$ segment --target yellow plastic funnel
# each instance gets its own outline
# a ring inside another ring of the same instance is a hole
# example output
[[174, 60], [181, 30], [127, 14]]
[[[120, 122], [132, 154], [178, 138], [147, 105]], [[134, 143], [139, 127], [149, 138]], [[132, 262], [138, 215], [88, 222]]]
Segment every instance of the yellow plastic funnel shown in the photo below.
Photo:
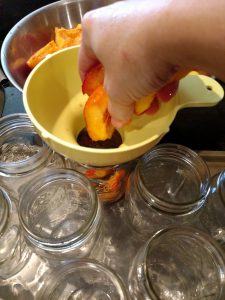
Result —
[[137, 158], [158, 143], [163, 136], [169, 131], [169, 128], [179, 110], [185, 107], [191, 107], [212, 106], [217, 104], [224, 96], [224, 92], [221, 86], [213, 79], [207, 76], [193, 75], [188, 76], [181, 80], [178, 93], [172, 100], [166, 103], [161, 103], [160, 109], [154, 116], [144, 115], [138, 117], [134, 116], [132, 122], [127, 126], [120, 130], [121, 135], [124, 143], [118, 149], [98, 149], [83, 147], [77, 144], [76, 139], [81, 129], [85, 127], [83, 116], [83, 108], [87, 98], [81, 91], [81, 82], [79, 77], [77, 64], [78, 58], [78, 47], [74, 46], [60, 51], [48, 57], [35, 67], [28, 77], [24, 86], [23, 99], [26, 111], [41, 137], [50, 147], [59, 153], [76, 161], [96, 166], [106, 166], [123, 163]]

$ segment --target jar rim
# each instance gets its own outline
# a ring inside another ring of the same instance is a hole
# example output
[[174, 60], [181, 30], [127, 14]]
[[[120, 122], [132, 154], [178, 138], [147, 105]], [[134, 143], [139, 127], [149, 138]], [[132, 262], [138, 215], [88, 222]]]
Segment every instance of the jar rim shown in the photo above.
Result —
[[[23, 190], [20, 196], [19, 207], [19, 216], [21, 223], [22, 227], [26, 234], [28, 239], [33, 243], [39, 245], [40, 248], [43, 248], [56, 251], [63, 248], [71, 247], [85, 239], [87, 235], [91, 232], [92, 225], [98, 221], [99, 223], [100, 213], [100, 204], [98, 200], [96, 192], [90, 182], [85, 176], [80, 173], [70, 169], [53, 169], [51, 170], [44, 171], [36, 177], [31, 180]], [[49, 184], [54, 186], [57, 182], [66, 184], [75, 183], [77, 184], [78, 180], [80, 180], [79, 184], [83, 186], [80, 186], [85, 189], [90, 200], [90, 211], [87, 217], [82, 225], [77, 229], [68, 235], [57, 240], [53, 240], [50, 236], [43, 236], [39, 233], [35, 232], [31, 227], [28, 220], [29, 216], [26, 215], [31, 209], [30, 205], [36, 200], [32, 201], [32, 195], [34, 199], [44, 191], [49, 188]]]
[[224, 179], [225, 181], [225, 170], [224, 170], [218, 174], [217, 183], [216, 182], [217, 186], [217, 187], [219, 191], [220, 197], [222, 201], [222, 202], [225, 206], [225, 186], [224, 181], [225, 183]]
[[[42, 166], [46, 161], [49, 157], [53, 151], [40, 139], [42, 143], [39, 151], [30, 157], [22, 160], [17, 161], [7, 162], [0, 161], [0, 173], [4, 176], [9, 176], [13, 175], [17, 176], [25, 174], [33, 170]], [[24, 113], [17, 114], [13, 114], [5, 116], [0, 119], [0, 130], [1, 146], [4, 142], [4, 137], [7, 138], [10, 136], [13, 137], [13, 136], [18, 137], [18, 133], [28, 133], [33, 134], [38, 136], [38, 135], [35, 129], [28, 116]]]
[[[198, 210], [205, 202], [207, 196], [210, 190], [210, 174], [209, 169], [207, 165], [201, 157], [195, 152], [187, 147], [182, 145], [166, 143], [158, 145], [145, 154], [139, 161], [135, 169], [137, 180], [135, 181], [136, 187], [140, 195], [142, 195], [146, 203], [154, 208], [159, 211], [163, 211], [164, 213], [181, 215], [183, 216]], [[197, 199], [190, 198], [189, 201], [177, 202], [172, 202], [161, 198], [152, 193], [146, 186], [143, 178], [142, 171], [142, 167], [147, 168], [147, 163], [155, 159], [162, 158], [160, 157], [168, 159], [184, 159], [185, 164], [189, 164], [191, 160], [196, 160], [201, 166], [203, 170], [204, 168], [205, 180], [203, 189]]]
[[12, 205], [11, 200], [7, 192], [1, 187], [0, 188], [0, 204], [1, 208], [0, 217], [0, 238], [2, 234], [4, 234], [5, 231], [7, 227], [8, 221], [9, 223], [10, 214], [12, 209]]
[[[158, 299], [153, 287], [153, 284], [149, 275], [147, 266], [148, 256], [152, 253], [150, 253], [155, 243], [157, 246], [157, 242], [164, 240], [166, 236], [176, 236], [179, 240], [181, 236], [182, 236], [191, 240], [195, 239], [196, 242], [199, 242], [209, 254], [213, 261], [215, 266], [217, 267], [217, 272], [221, 282], [224, 286], [225, 280], [225, 258], [223, 250], [216, 240], [214, 240], [211, 236], [204, 232], [193, 227], [183, 225], [181, 226], [175, 226], [162, 229], [156, 232], [147, 242], [145, 246], [144, 254], [143, 259], [143, 276], [145, 277], [144, 284], [146, 290], [148, 294], [153, 298], [150, 299]], [[225, 287], [221, 286], [219, 294], [223, 297], [225, 296]], [[219, 298], [220, 299], [222, 300], [224, 298]]]
[[131, 161], [129, 161], [124, 163], [112, 165], [106, 166], [96, 166], [88, 164], [76, 162], [78, 165], [84, 168], [88, 169], [92, 168], [98, 170], [106, 170], [111, 169], [115, 170], [119, 168], [119, 169], [130, 165], [134, 162]]
[[81, 258], [81, 259], [70, 262], [65, 263], [63, 266], [57, 267], [50, 274], [41, 293], [38, 297], [38, 299], [48, 298], [54, 296], [54, 292], [58, 284], [63, 282], [64, 277], [73, 273], [80, 272], [83, 270], [87, 269], [87, 272], [93, 271], [102, 274], [104, 274], [106, 279], [112, 283], [118, 293], [119, 299], [124, 300], [129, 300], [126, 289], [123, 282], [119, 276], [108, 266], [94, 259], [90, 258]]

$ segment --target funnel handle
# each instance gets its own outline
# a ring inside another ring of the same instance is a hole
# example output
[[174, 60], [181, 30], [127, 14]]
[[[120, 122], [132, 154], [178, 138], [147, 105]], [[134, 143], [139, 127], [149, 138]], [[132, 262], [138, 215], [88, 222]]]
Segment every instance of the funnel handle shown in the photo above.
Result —
[[180, 81], [179, 91], [177, 95], [177, 110], [187, 107], [208, 107], [213, 106], [219, 103], [223, 99], [224, 95], [224, 91], [221, 85], [217, 81], [210, 77], [203, 75], [189, 75]]

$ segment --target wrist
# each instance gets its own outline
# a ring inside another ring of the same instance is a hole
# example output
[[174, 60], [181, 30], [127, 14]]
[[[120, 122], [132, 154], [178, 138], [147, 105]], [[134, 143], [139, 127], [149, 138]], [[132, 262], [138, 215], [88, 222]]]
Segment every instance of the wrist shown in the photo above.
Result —
[[161, 34], [162, 38], [162, 47], [166, 48], [165, 55], [166, 61], [171, 65], [189, 69], [200, 69], [224, 79], [225, 61], [224, 57], [225, 49], [225, 24], [223, 11], [225, 10], [225, 2], [218, 0], [205, 1], [204, 3], [197, 0], [182, 1], [170, 0], [165, 8], [162, 12], [161, 20], [162, 26]]

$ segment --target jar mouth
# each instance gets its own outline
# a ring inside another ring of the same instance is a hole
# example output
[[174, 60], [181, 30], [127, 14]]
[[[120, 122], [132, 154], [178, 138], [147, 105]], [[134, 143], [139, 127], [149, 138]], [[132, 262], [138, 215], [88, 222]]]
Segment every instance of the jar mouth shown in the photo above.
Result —
[[[48, 276], [48, 280], [45, 282], [45, 286], [41, 294], [39, 299], [58, 299], [60, 295], [64, 299], [76, 298], [76, 295], [83, 299], [89, 299], [90, 295], [90, 289], [94, 294], [96, 299], [116, 299], [127, 300], [128, 298], [123, 282], [120, 279], [112, 270], [103, 264], [92, 259], [79, 259], [79, 260], [72, 262], [66, 264], [55, 269], [53, 273]], [[67, 288], [69, 281], [70, 289]], [[110, 293], [113, 296], [109, 296]]]
[[[144, 262], [142, 268], [142, 274], [145, 280], [145, 288], [151, 299], [161, 299], [161, 293], [171, 293], [171, 300], [175, 297], [173, 293], [182, 292], [185, 299], [193, 299], [193, 295], [189, 288], [190, 280], [197, 280], [201, 284], [206, 284], [205, 289], [207, 289], [207, 284], [211, 287], [208, 296], [212, 294], [212, 299], [224, 299], [225, 292], [224, 288], [225, 276], [225, 261], [223, 251], [216, 241], [208, 235], [196, 229], [186, 226], [172, 227], [158, 231], [146, 244], [144, 255]], [[170, 286], [170, 282], [176, 279], [177, 283]], [[205, 298], [200, 293], [199, 298]], [[193, 293], [199, 293], [195, 289]], [[215, 288], [213, 291], [213, 284], [215, 284]], [[208, 276], [210, 273], [210, 279]], [[185, 272], [183, 273], [184, 268]]]
[[20, 198], [19, 211], [19, 215], [23, 229], [25, 230], [27, 237], [30, 241], [40, 246], [40, 248], [47, 247], [57, 249], [57, 248], [68, 247], [79, 242], [87, 236], [91, 231], [92, 225], [99, 219], [100, 211], [100, 206], [94, 189], [88, 179], [84, 176], [75, 171], [66, 169], [55, 169], [40, 173], [39, 178], [34, 178], [24, 189]]
[[104, 185], [105, 180], [110, 178], [116, 171], [119, 167], [119, 165], [109, 166], [103, 167], [87, 165], [88, 164], [77, 163], [77, 167], [76, 169], [83, 174], [90, 180], [94, 182], [97, 180], [98, 182], [102, 182]]
[[133, 162], [126, 162], [126, 163], [109, 166], [94, 166], [86, 164], [76, 162], [76, 169], [80, 172], [86, 176], [90, 179], [101, 179], [99, 180], [109, 177], [117, 171], [122, 170], [129, 172], [134, 164]]
[[4, 232], [7, 226], [9, 220], [10, 212], [12, 208], [11, 201], [7, 193], [0, 187], [0, 238], [3, 233], [4, 235]]
[[174, 144], [163, 144], [156, 147], [141, 158], [135, 170], [135, 174], [137, 179], [135, 182], [137, 190], [147, 204], [153, 208], [159, 211], [170, 214], [179, 214], [183, 215], [198, 210], [204, 203], [210, 188], [210, 175], [208, 167], [198, 154], [186, 147]]
[[224, 205], [225, 205], [225, 171], [222, 171], [219, 175], [217, 181], [217, 186], [219, 191], [220, 197]]
[[51, 151], [38, 135], [34, 127], [26, 114], [14, 114], [2, 118], [0, 121], [0, 154], [1, 158], [0, 165], [0, 172], [5, 176], [13, 174], [18, 175], [23, 174], [43, 165], [46, 161], [51, 153]]

